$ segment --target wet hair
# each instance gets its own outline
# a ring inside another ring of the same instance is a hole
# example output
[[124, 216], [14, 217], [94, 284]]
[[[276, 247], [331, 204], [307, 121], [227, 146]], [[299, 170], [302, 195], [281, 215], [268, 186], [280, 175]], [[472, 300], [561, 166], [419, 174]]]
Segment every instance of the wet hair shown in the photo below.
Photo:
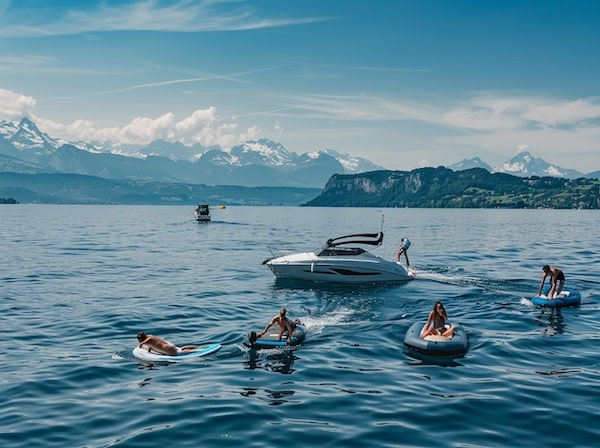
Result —
[[146, 336], [144, 332], [143, 331], [139, 331], [141, 332], [138, 332], [137, 337], [138, 341], [142, 342], [143, 341], [146, 339]]
[[550, 266], [548, 265], [544, 265], [543, 267], [543, 271], [548, 271], [550, 270]]

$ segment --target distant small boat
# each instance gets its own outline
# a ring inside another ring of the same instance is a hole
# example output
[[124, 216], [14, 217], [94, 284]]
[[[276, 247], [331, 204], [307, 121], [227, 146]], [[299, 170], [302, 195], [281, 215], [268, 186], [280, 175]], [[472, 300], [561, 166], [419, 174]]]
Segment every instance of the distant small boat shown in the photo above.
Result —
[[224, 209], [227, 207], [224, 205], [220, 205], [219, 207], [220, 209]]
[[198, 204], [198, 205], [195, 210], [195, 218], [197, 222], [207, 222], [211, 221], [210, 209], [208, 204]]

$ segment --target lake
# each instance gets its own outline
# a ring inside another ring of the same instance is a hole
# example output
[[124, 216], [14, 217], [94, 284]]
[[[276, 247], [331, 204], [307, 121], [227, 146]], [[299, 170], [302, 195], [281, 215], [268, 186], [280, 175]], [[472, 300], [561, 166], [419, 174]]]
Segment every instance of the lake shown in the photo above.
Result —
[[[0, 447], [198, 447], [336, 447], [595, 446], [600, 435], [598, 426], [600, 283], [600, 231], [598, 211], [556, 210], [422, 209], [254, 207], [213, 208], [211, 223], [195, 223], [192, 206], [0, 205], [1, 314], [0, 339], [4, 348], [0, 361]], [[417, 278], [405, 284], [353, 287], [329, 285], [280, 285], [262, 262], [276, 251], [302, 251], [320, 248], [328, 238], [354, 233], [384, 230], [384, 244], [372, 252], [391, 260], [403, 236], [412, 241], [408, 254]], [[442, 300], [451, 320], [463, 324], [470, 340], [466, 356], [452, 359], [417, 357], [403, 349], [403, 337], [412, 322], [425, 320], [435, 301]], [[140, 330], [160, 336], [179, 345], [217, 341], [223, 348], [215, 354], [189, 363], [153, 365], [137, 361], [131, 353]], [[307, 340], [295, 350], [249, 351], [241, 344], [248, 331], [262, 329], [281, 306], [307, 323]], [[582, 293], [582, 306], [552, 311], [533, 307], [529, 299], [536, 294], [544, 263], [563, 269], [568, 284]]]

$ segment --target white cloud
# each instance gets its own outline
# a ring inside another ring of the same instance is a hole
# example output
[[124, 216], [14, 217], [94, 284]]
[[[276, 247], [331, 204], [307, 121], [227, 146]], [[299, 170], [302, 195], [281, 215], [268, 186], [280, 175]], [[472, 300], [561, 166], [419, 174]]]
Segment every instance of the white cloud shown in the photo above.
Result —
[[0, 119], [8, 120], [19, 119], [25, 116], [30, 116], [33, 109], [36, 103], [36, 99], [9, 90], [1, 89], [0, 87]]
[[[138, 117], [123, 126], [100, 127], [93, 121], [81, 119], [68, 124], [61, 124], [33, 115], [36, 99], [8, 90], [0, 90], [0, 116], [7, 120], [31, 115], [40, 128], [53, 137], [71, 141], [102, 142], [143, 145], [159, 139], [191, 145], [197, 143], [207, 146], [219, 146], [226, 149], [246, 141], [268, 136], [257, 123], [250, 122], [242, 129], [238, 119], [276, 116], [276, 120], [288, 115], [298, 122], [318, 118], [318, 123], [333, 123], [322, 126], [311, 126], [310, 136], [318, 147], [323, 144], [335, 147], [354, 130], [361, 137], [368, 135], [385, 136], [384, 143], [377, 143], [374, 137], [369, 140], [369, 153], [362, 156], [375, 160], [390, 147], [395, 148], [385, 157], [395, 161], [401, 151], [403, 162], [424, 166], [440, 163], [452, 163], [456, 160], [440, 161], [454, 153], [470, 157], [479, 156], [492, 165], [505, 160], [507, 153], [519, 148], [534, 148], [532, 154], [563, 166], [585, 170], [591, 160], [596, 160], [600, 135], [600, 98], [594, 97], [567, 100], [526, 96], [479, 95], [460, 102], [431, 103], [365, 96], [323, 96], [285, 97], [286, 106], [278, 110], [237, 117], [220, 117], [215, 106], [196, 110], [179, 120], [172, 111], [156, 117]], [[288, 142], [304, 137], [305, 131], [295, 131], [284, 133], [278, 120], [268, 133], [279, 131]], [[336, 122], [342, 122], [343, 136], [337, 135]], [[414, 152], [410, 163], [406, 156]]]
[[173, 113], [167, 113], [155, 119], [140, 117], [136, 118], [119, 131], [119, 142], [129, 144], [147, 144], [159, 139], [171, 141], [174, 139], [174, 135], [173, 130], [175, 126], [175, 117]]
[[537, 101], [532, 101], [530, 107], [525, 110], [523, 114], [524, 118], [551, 126], [568, 125], [582, 122], [600, 117], [600, 98], [585, 98], [571, 101], [556, 101], [545, 99], [537, 99]]
[[58, 123], [39, 117], [33, 117], [40, 129], [54, 137], [68, 141], [105, 142], [136, 145], [146, 145], [158, 139], [190, 145], [198, 143], [207, 146], [217, 145], [225, 149], [250, 139], [260, 137], [262, 130], [258, 127], [254, 126], [242, 132], [236, 132], [238, 123], [223, 120], [218, 116], [216, 107], [210, 107], [206, 109], [196, 110], [189, 116], [177, 121], [174, 113], [166, 113], [156, 118], [138, 117], [132, 120], [123, 127], [98, 128], [95, 122], [88, 120], [77, 120], [69, 124]]
[[38, 37], [68, 35], [112, 31], [129, 31], [133, 30], [167, 32], [200, 32], [246, 30], [286, 26], [324, 21], [334, 19], [326, 17], [315, 17], [293, 18], [286, 17], [270, 18], [265, 16], [249, 3], [243, 2], [236, 6], [230, 1], [219, 1], [211, 0], [197, 1], [181, 0], [176, 2], [156, 0], [139, 0], [128, 4], [120, 2], [113, 6], [105, 2], [95, 5], [88, 2], [81, 2], [76, 10], [72, 5], [67, 9], [61, 9], [60, 5], [54, 5], [49, 11], [45, 6], [43, 12], [35, 9], [35, 5], [29, 8], [28, 14], [14, 13], [10, 6], [5, 8], [0, 16], [0, 37]]
[[443, 114], [443, 120], [446, 124], [461, 128], [485, 131], [491, 131], [532, 127], [542, 128], [564, 126], [573, 126], [583, 122], [594, 120], [600, 117], [600, 99], [595, 97], [572, 100], [557, 100], [540, 97], [519, 97], [481, 96], [472, 99], [462, 106], [450, 110]]

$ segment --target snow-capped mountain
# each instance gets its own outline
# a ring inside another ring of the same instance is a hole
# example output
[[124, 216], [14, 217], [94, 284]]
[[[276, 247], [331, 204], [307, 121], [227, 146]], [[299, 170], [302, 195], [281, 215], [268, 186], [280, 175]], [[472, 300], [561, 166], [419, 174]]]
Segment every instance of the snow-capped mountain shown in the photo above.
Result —
[[495, 167], [492, 172], [497, 173], [506, 173], [522, 177], [531, 176], [546, 176], [572, 178], [582, 177], [583, 173], [570, 169], [566, 169], [554, 164], [549, 163], [540, 158], [533, 157], [529, 152], [525, 151], [516, 155], [508, 161]]
[[267, 139], [249, 141], [228, 150], [217, 148], [207, 148], [201, 145], [186, 146], [179, 143], [156, 141], [144, 146], [120, 145], [79, 142], [71, 143], [52, 138], [43, 132], [28, 118], [15, 121], [0, 121], [0, 155], [9, 156], [10, 160], [0, 157], [0, 170], [6, 167], [15, 172], [20, 162], [22, 172], [55, 172], [93, 175], [110, 178], [141, 178], [196, 183], [253, 186], [277, 186], [322, 187], [331, 175], [338, 173], [355, 173], [383, 169], [367, 160], [330, 150], [299, 154], [289, 151], [280, 143]]
[[382, 166], [375, 164], [368, 160], [360, 157], [355, 157], [348, 154], [343, 154], [336, 151], [332, 149], [327, 149], [322, 151], [339, 161], [344, 168], [346, 173], [350, 174], [381, 170], [385, 170], [386, 168]]
[[38, 155], [43, 154], [50, 154], [64, 143], [56, 139], [52, 138], [38, 129], [34, 122], [27, 118], [17, 121], [0, 121], [0, 135], [18, 151], [26, 155], [31, 151]]
[[483, 168], [493, 173], [505, 173], [521, 177], [538, 176], [542, 177], [547, 176], [555, 177], [572, 178], [584, 177], [584, 174], [575, 170], [563, 168], [555, 164], [549, 163], [540, 158], [535, 158], [529, 152], [525, 151], [516, 155], [509, 160], [493, 168], [478, 157], [463, 160], [447, 167], [455, 171], [459, 171], [474, 168]]
[[468, 169], [477, 168], [481, 168], [485, 169], [490, 172], [492, 172], [492, 167], [483, 161], [479, 157], [475, 157], [470, 159], [465, 159], [459, 162], [452, 165], [446, 167], [455, 171], [460, 171]]
[[[38, 129], [34, 122], [27, 118], [14, 121], [0, 121], [0, 171], [31, 173], [35, 172], [84, 174], [115, 179], [151, 179], [175, 182], [198, 183], [214, 185], [322, 187], [333, 174], [353, 174], [386, 169], [362, 158], [328, 149], [299, 154], [289, 151], [280, 143], [267, 139], [249, 141], [228, 150], [217, 148], [207, 148], [201, 145], [187, 146], [177, 143], [157, 141], [145, 146], [117, 145], [80, 142], [70, 143], [51, 137]], [[583, 177], [582, 173], [556, 165], [534, 157], [528, 152], [522, 152], [494, 169], [477, 157], [448, 166], [455, 171], [478, 167], [496, 173], [502, 172], [518, 176], [547, 176], [571, 178]]]
[[297, 154], [289, 152], [283, 145], [268, 139], [261, 139], [254, 141], [249, 141], [241, 145], [233, 147], [229, 152], [231, 159], [231, 163], [236, 166], [240, 166], [256, 164], [274, 167], [283, 167], [292, 165], [297, 158]]

